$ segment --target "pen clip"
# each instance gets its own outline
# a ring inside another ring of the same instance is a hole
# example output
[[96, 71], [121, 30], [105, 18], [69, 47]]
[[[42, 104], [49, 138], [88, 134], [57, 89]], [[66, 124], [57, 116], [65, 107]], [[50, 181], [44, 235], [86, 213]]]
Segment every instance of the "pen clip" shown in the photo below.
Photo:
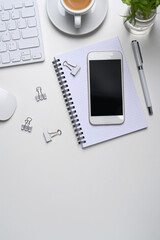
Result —
[[140, 46], [138, 41], [136, 41], [137, 43], [138, 48], [140, 56], [142, 62], [143, 64], [142, 52], [141, 54]]

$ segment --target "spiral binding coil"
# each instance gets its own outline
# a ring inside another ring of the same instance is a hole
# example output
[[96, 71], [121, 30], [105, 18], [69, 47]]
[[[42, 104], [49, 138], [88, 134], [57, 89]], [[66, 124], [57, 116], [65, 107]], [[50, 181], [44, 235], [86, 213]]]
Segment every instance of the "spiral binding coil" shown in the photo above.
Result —
[[54, 58], [53, 64], [61, 89], [66, 105], [68, 111], [70, 116], [71, 122], [73, 126], [76, 136], [78, 143], [81, 144], [86, 143], [81, 126], [74, 104], [70, 91], [67, 84], [67, 81], [64, 74], [63, 69], [61, 64], [60, 59], [56, 59]]

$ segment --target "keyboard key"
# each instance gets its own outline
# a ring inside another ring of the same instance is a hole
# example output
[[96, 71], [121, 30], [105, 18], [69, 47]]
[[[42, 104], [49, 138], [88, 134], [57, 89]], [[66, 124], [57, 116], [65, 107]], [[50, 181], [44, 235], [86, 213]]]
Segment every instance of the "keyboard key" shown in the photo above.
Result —
[[19, 29], [23, 29], [27, 27], [27, 24], [25, 19], [19, 19], [17, 22], [18, 27]]
[[20, 18], [20, 14], [19, 10], [14, 10], [11, 12], [11, 16], [13, 20], [19, 19]]
[[19, 9], [23, 7], [23, 3], [21, 2], [16, 2], [14, 5], [15, 10], [16, 9]]
[[6, 43], [2, 42], [0, 42], [0, 52], [4, 52], [8, 50], [7, 49]]
[[28, 38], [37, 37], [38, 36], [38, 32], [37, 28], [33, 28], [29, 29], [26, 29], [22, 30], [22, 37], [24, 38]]
[[35, 12], [34, 8], [24, 8], [26, 9], [22, 9], [22, 18], [34, 17], [35, 16]]
[[25, 3], [25, 7], [30, 7], [34, 6], [34, 2], [31, 0], [30, 1], [26, 1]]
[[23, 41], [19, 41], [18, 46], [19, 44], [19, 49], [25, 49], [30, 48], [39, 47], [40, 43], [39, 44], [39, 39], [35, 38], [31, 38], [27, 39], [23, 39]]
[[4, 10], [12, 10], [13, 8], [12, 4], [8, 2], [7, 4], [5, 1], [4, 6]]
[[31, 55], [23, 55], [22, 58], [23, 61], [26, 61], [31, 60]]
[[2, 40], [3, 42], [10, 41], [11, 37], [9, 32], [5, 32], [2, 36]]
[[15, 21], [11, 20], [8, 22], [8, 29], [9, 31], [14, 30], [17, 28], [16, 23]]
[[29, 49], [26, 49], [22, 51], [21, 52], [22, 61], [27, 61], [31, 60], [31, 53]]
[[21, 51], [21, 55], [31, 55], [31, 53], [29, 49], [26, 49]]
[[8, 43], [8, 47], [9, 51], [13, 51], [17, 49], [17, 46], [15, 41], [12, 41]]
[[1, 56], [2, 62], [3, 64], [10, 63], [10, 57], [9, 53], [2, 53]]
[[1, 19], [2, 21], [6, 21], [10, 20], [10, 13], [6, 11], [5, 11], [1, 13]]
[[36, 27], [37, 25], [37, 23], [36, 18], [32, 17], [30, 18], [28, 18], [28, 26], [31, 27]]
[[43, 56], [42, 55], [40, 52], [36, 52], [38, 53], [33, 54], [33, 58], [34, 60], [39, 59]]
[[7, 30], [6, 27], [6, 26], [5, 22], [0, 22], [0, 32], [3, 32]]
[[10, 53], [10, 57], [12, 62], [14, 63], [15, 62], [20, 62], [21, 61], [21, 57], [20, 52], [14, 51]]
[[16, 31], [12, 31], [12, 40], [19, 40], [20, 38], [20, 33], [18, 29], [14, 30]]

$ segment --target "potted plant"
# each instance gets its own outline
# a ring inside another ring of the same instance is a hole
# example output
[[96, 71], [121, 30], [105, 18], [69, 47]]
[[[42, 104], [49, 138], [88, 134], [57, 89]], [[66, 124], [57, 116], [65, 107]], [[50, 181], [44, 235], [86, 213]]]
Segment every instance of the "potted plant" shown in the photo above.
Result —
[[122, 0], [123, 3], [128, 5], [129, 6], [127, 10], [127, 12], [124, 17], [125, 17], [125, 21], [124, 22], [126, 27], [130, 32], [135, 33], [139, 33], [141, 34], [149, 32], [152, 29], [154, 22], [156, 14], [157, 8], [160, 4], [160, 0]]

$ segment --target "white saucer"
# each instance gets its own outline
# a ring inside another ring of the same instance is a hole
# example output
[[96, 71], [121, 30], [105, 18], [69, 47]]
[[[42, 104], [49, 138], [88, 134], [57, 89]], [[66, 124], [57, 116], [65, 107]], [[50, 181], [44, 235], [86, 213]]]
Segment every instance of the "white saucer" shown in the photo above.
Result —
[[108, 0], [96, 0], [96, 1], [90, 12], [82, 16], [82, 25], [80, 29], [75, 29], [74, 24], [74, 20], [73, 16], [67, 13], [66, 13], [61, 5], [60, 0], [47, 0], [47, 10], [49, 18], [55, 27], [56, 27], [63, 32], [72, 35], [83, 35], [91, 32], [101, 25], [100, 24], [104, 21], [104, 20], [106, 16], [108, 8]]

